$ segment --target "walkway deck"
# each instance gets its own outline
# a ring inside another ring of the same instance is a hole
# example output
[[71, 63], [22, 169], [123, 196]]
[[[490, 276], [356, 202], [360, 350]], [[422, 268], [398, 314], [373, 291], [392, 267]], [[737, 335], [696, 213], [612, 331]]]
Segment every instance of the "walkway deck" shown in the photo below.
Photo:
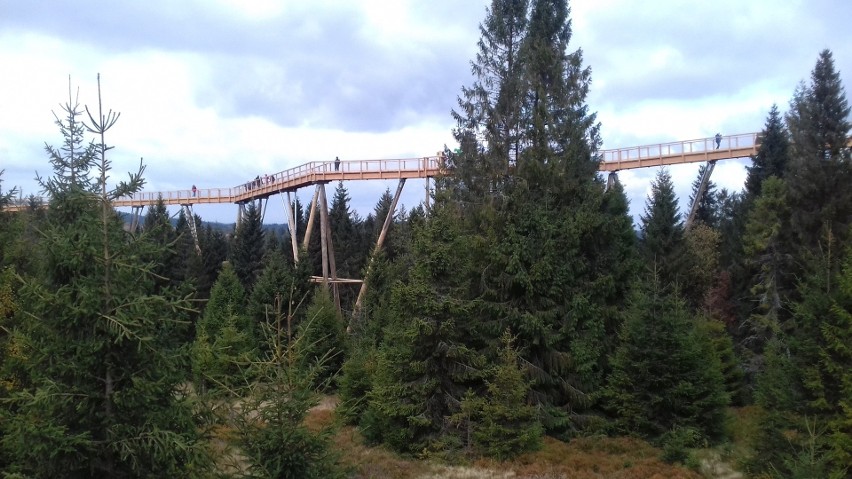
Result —
[[[320, 183], [335, 181], [393, 179], [431, 178], [441, 173], [442, 156], [436, 155], [421, 158], [341, 161], [337, 169], [334, 161], [322, 162], [312, 162], [233, 187], [199, 189], [194, 193], [190, 190], [155, 192], [142, 192], [114, 201], [115, 207], [136, 207], [154, 205], [161, 195], [166, 205], [193, 205], [197, 204], [242, 203]], [[630, 169], [748, 157], [757, 153], [757, 133], [723, 136], [717, 149], [714, 137], [643, 146], [605, 150], [601, 151], [600, 171], [609, 172]], [[15, 211], [25, 208], [25, 204], [15, 203], [4, 210]]]

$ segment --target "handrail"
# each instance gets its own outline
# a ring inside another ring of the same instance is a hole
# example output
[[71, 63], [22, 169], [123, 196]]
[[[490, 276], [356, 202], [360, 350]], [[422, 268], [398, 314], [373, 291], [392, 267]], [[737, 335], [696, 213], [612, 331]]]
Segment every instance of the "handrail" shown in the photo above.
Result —
[[754, 147], [758, 146], [758, 133], [748, 133], [722, 136], [717, 149], [715, 137], [702, 138], [690, 140], [680, 141], [606, 150], [601, 151], [603, 163], [611, 163], [628, 160], [635, 160], [679, 156], [688, 154], [703, 153], [719, 150], [723, 151]]
[[[348, 160], [344, 161], [313, 161], [271, 174], [256, 175], [255, 179], [232, 187], [198, 188], [194, 192], [190, 189], [160, 192], [138, 192], [114, 201], [115, 206], [123, 207], [155, 204], [160, 196], [169, 204], [232, 203], [244, 202], [316, 183], [343, 180], [409, 178], [426, 178], [438, 175], [444, 168], [443, 155], [412, 158]], [[715, 137], [702, 138], [632, 147], [600, 150], [601, 164], [600, 171], [609, 171], [656, 166], [667, 160], [679, 162], [706, 161], [702, 158], [712, 155], [716, 159], [733, 158], [756, 150], [759, 145], [759, 133], [747, 133], [722, 136], [717, 147]], [[27, 198], [18, 198], [6, 209], [17, 210], [26, 206]]]

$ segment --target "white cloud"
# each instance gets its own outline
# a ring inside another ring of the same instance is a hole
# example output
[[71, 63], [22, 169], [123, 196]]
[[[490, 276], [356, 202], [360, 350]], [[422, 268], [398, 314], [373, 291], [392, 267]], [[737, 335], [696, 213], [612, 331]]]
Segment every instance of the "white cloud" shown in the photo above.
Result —
[[[32, 171], [49, 171], [42, 144], [61, 142], [51, 114], [67, 97], [68, 74], [80, 89], [81, 103], [96, 104], [95, 74], [101, 73], [105, 106], [121, 112], [121, 119], [109, 136], [117, 174], [134, 168], [144, 156], [150, 189], [184, 188], [193, 183], [208, 186], [234, 186], [259, 173], [279, 171], [309, 161], [423, 156], [433, 154], [445, 143], [452, 143], [450, 112], [462, 85], [470, 85], [469, 68], [488, 1], [456, 2], [450, 0], [385, 2], [234, 0], [180, 4], [155, 0], [143, 3], [98, 5], [54, 3], [55, 16], [42, 15], [35, 5], [9, 4], [0, 20], [0, 62], [0, 169], [6, 169], [3, 186], [20, 185], [26, 193], [37, 192]], [[843, 22], [852, 15], [852, 3], [815, 0], [811, 2], [735, 1], [636, 2], [625, 0], [575, 0], [571, 2], [574, 34], [570, 49], [583, 48], [585, 64], [594, 69], [589, 104], [603, 126], [604, 148], [622, 147], [760, 130], [773, 102], [784, 110], [797, 82], [807, 78], [821, 48], [832, 48], [844, 80], [852, 79], [852, 36]], [[637, 221], [654, 170], [620, 172]], [[352, 204], [365, 216], [389, 183], [351, 183]], [[720, 162], [713, 177], [719, 186], [738, 190], [746, 173], [742, 162]], [[698, 165], [689, 165], [671, 169], [684, 204]], [[407, 185], [404, 201], [409, 208], [424, 198], [422, 185]], [[209, 212], [210, 219], [233, 220], [233, 206]], [[74, 28], [62, 29], [58, 17]]]

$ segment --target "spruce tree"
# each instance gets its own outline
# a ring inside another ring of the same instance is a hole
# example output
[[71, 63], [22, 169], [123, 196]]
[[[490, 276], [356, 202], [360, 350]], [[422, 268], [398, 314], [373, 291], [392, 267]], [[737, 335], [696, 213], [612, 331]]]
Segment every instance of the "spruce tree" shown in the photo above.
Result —
[[155, 204], [150, 206], [144, 220], [143, 227], [144, 233], [153, 241], [162, 248], [162, 256], [150, 259], [155, 265], [154, 273], [158, 276], [157, 282], [160, 287], [165, 287], [172, 283], [171, 278], [172, 269], [176, 260], [174, 248], [174, 243], [176, 239], [176, 235], [174, 229], [171, 224], [169, 215], [161, 195]]
[[829, 230], [841, 244], [849, 238], [849, 223], [852, 216], [852, 190], [848, 186], [852, 181], [852, 167], [846, 142], [850, 132], [849, 107], [839, 73], [835, 69], [831, 51], [823, 50], [811, 74], [810, 85], [801, 85], [795, 94], [786, 118], [791, 140], [791, 155], [790, 168], [796, 174], [787, 176], [792, 213], [791, 228], [800, 247], [806, 251], [815, 251], [820, 240]]
[[523, 62], [520, 52], [527, 28], [529, 4], [528, 0], [493, 0], [480, 27], [479, 51], [471, 64], [474, 80], [470, 87], [462, 87], [462, 93], [458, 100], [459, 111], [453, 110], [453, 116], [458, 125], [453, 134], [461, 147], [461, 153], [450, 157], [449, 162], [454, 171], [453, 177], [448, 179], [453, 185], [452, 191], [466, 201], [479, 201], [488, 197], [502, 182], [509, 167], [517, 158], [520, 148], [523, 87]]
[[467, 440], [476, 451], [499, 460], [505, 460], [539, 447], [543, 434], [543, 429], [538, 420], [536, 408], [526, 402], [530, 386], [525, 379], [518, 352], [514, 349], [512, 336], [507, 330], [500, 339], [499, 360], [486, 374], [484, 394], [480, 395], [471, 390], [467, 393], [461, 403], [460, 412], [456, 414], [456, 419], [466, 431]]
[[211, 291], [210, 298], [203, 315], [196, 325], [196, 337], [193, 347], [193, 370], [200, 385], [205, 389], [235, 388], [244, 378], [244, 372], [255, 355], [257, 334], [255, 323], [251, 321], [246, 313], [246, 302], [245, 291], [230, 264], [226, 263]]
[[263, 267], [264, 232], [262, 227], [261, 210], [251, 201], [245, 208], [245, 214], [237, 226], [232, 243], [229, 258], [238, 277], [247, 291], [251, 291]]
[[464, 319], [470, 317], [467, 304], [454, 299], [464, 285], [467, 258], [465, 238], [460, 233], [455, 215], [446, 206], [436, 205], [431, 219], [416, 238], [416, 258], [408, 280], [394, 287], [391, 305], [391, 321], [385, 329], [383, 342], [379, 349], [368, 407], [361, 422], [362, 430], [369, 439], [384, 442], [396, 450], [408, 452], [459, 448], [462, 439], [453, 431], [450, 417], [455, 414], [466, 390], [478, 380], [484, 359], [467, 344], [472, 339], [474, 324]]
[[684, 298], [693, 311], [699, 309], [704, 303], [705, 298], [714, 285], [718, 277], [719, 269], [719, 251], [720, 235], [718, 231], [704, 223], [700, 223], [693, 226], [684, 236], [682, 255], [680, 262], [681, 273], [679, 277], [678, 286]]
[[771, 177], [763, 182], [761, 195], [756, 199], [749, 214], [743, 239], [744, 250], [748, 263], [748, 270], [753, 272], [750, 294], [756, 307], [750, 313], [746, 328], [749, 332], [744, 342], [751, 350], [759, 353], [766, 341], [783, 330], [790, 328], [789, 317], [786, 306], [794, 287], [793, 276], [792, 240], [790, 236], [790, 208], [788, 204], [786, 183], [775, 177]]
[[852, 327], [852, 288], [852, 252], [843, 245], [836, 243], [830, 237], [825, 239], [826, 246], [822, 254], [810, 260], [808, 274], [800, 284], [798, 293], [801, 299], [793, 305], [793, 321], [795, 325], [789, 336], [790, 351], [796, 371], [796, 383], [802, 392], [802, 404], [797, 407], [798, 411], [813, 418], [828, 429], [825, 446], [829, 453], [832, 474], [841, 474], [846, 471], [852, 458], [852, 424], [850, 410], [852, 398]]
[[314, 375], [314, 387], [328, 390], [336, 386], [335, 382], [344, 360], [344, 353], [348, 350], [345, 332], [345, 323], [336, 308], [329, 291], [322, 287], [318, 287], [307, 307], [306, 316], [298, 325], [296, 329], [296, 335], [299, 340], [299, 354], [311, 367], [316, 368]]
[[457, 300], [468, 301], [490, 355], [496, 357], [496, 339], [507, 326], [516, 333], [532, 386], [531, 398], [542, 407], [545, 426], [550, 431], [564, 432], [577, 426], [579, 415], [590, 407], [589, 393], [602, 385], [607, 362], [608, 334], [614, 334], [620, 321], [618, 307], [630, 282], [633, 237], [625, 233], [630, 229], [624, 199], [605, 194], [602, 182], [595, 176], [598, 168], [599, 126], [585, 103], [591, 72], [582, 65], [581, 51], [567, 52], [571, 34], [567, 3], [545, 0], [532, 2], [493, 2], [481, 30], [480, 52], [474, 63], [474, 86], [462, 90], [455, 134], [462, 151], [453, 157], [452, 197], [472, 247], [470, 283]]
[[718, 209], [718, 195], [715, 184], [712, 180], [708, 180], [699, 199], [698, 195], [701, 185], [702, 179], [708, 167], [706, 163], [700, 165], [696, 178], [692, 184], [692, 188], [689, 199], [690, 211], [695, 207], [696, 200], [698, 203], [693, 223], [701, 223], [714, 228], [718, 226], [718, 219], [717, 215]]
[[195, 279], [196, 291], [196, 296], [202, 299], [209, 298], [212, 286], [218, 277], [228, 256], [228, 243], [223, 232], [213, 228], [209, 223], [199, 230], [201, 251], [201, 269], [199, 273], [199, 277]]
[[653, 275], [635, 289], [620, 337], [622, 342], [613, 359], [613, 369], [605, 395], [616, 418], [616, 426], [620, 432], [637, 434], [650, 439], [658, 439], [674, 428], [692, 428], [706, 438], [716, 440], [721, 438], [728, 397], [726, 393], [718, 359], [709, 340], [695, 325], [682, 300], [662, 285], [658, 277]]
[[683, 227], [671, 176], [666, 168], [659, 170], [651, 186], [652, 191], [646, 201], [645, 213], [641, 218], [641, 228], [640, 246], [647, 265], [653, 265], [657, 268], [659, 277], [663, 284], [675, 283], [679, 280], [683, 245]]
[[[296, 312], [291, 326], [295, 328], [298, 324], [303, 318], [305, 308], [298, 308], [302, 303], [307, 304], [309, 300], [310, 287], [307, 260], [303, 257], [297, 265], [290, 265], [286, 260], [282, 251], [274, 251], [266, 257], [266, 261], [255, 286], [250, 295], [247, 309], [249, 316], [255, 324], [263, 324], [276, 314], [276, 305], [282, 304], [286, 310], [291, 307]], [[295, 334], [295, 329], [288, 334]]]
[[[12, 414], [2, 420], [6, 431], [1, 444], [13, 462], [7, 471], [35, 477], [207, 477], [209, 461], [189, 399], [184, 392], [189, 355], [179, 340], [190, 306], [185, 300], [156, 291], [150, 263], [142, 262], [160, 248], [155, 242], [127, 234], [110, 202], [141, 190], [143, 167], [113, 188], [106, 183], [111, 166], [104, 137], [119, 115], [104, 111], [99, 106], [85, 127], [96, 135], [96, 163], [84, 163], [50, 154], [56, 175], [41, 182], [50, 197], [47, 221], [35, 253], [44, 256], [46, 268], [38, 277], [25, 280], [20, 290], [20, 326], [15, 332], [26, 346], [25, 363], [28, 385], [10, 396]], [[67, 145], [76, 133], [69, 122], [61, 129]], [[93, 176], [87, 166], [96, 167]]]
[[768, 178], [772, 176], [779, 178], [784, 178], [789, 160], [790, 150], [789, 142], [781, 116], [776, 105], [772, 105], [763, 130], [759, 135], [760, 143], [757, 154], [752, 159], [752, 166], [747, 167], [748, 174], [745, 185], [745, 191], [749, 202], [753, 201], [761, 192], [762, 183]]
[[[310, 408], [318, 404], [318, 397], [313, 387], [317, 380], [317, 376], [327, 358], [307, 359], [299, 353], [308, 349], [301, 344], [302, 339], [294, 338], [290, 332], [296, 308], [288, 305], [297, 304], [297, 298], [281, 295], [273, 306], [273, 312], [262, 325], [263, 352], [260, 358], [252, 363], [246, 375], [255, 379], [245, 387], [238, 390], [234, 399], [240, 401], [240, 406], [232, 411], [235, 443], [241, 455], [240, 466], [245, 477], [280, 478], [330, 479], [346, 477], [329, 438], [330, 430], [313, 431], [306, 426], [305, 419]], [[303, 333], [307, 337], [313, 335], [305, 329]]]

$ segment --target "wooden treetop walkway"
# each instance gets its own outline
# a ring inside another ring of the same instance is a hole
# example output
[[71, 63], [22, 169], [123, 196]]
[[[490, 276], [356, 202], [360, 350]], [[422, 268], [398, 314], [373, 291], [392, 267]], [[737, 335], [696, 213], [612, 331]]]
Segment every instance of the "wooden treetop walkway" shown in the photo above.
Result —
[[[373, 160], [362, 160], [311, 162], [270, 175], [261, 176], [234, 187], [190, 189], [160, 192], [141, 192], [112, 202], [115, 207], [136, 207], [154, 205], [161, 196], [166, 205], [184, 205], [226, 203], [242, 203], [320, 183], [343, 180], [409, 179], [434, 177], [442, 173], [443, 156], [439, 155], [418, 158]], [[600, 171], [613, 172], [621, 170], [748, 157], [757, 153], [758, 133], [723, 136], [718, 146], [714, 137], [625, 148], [601, 150]], [[20, 200], [5, 208], [8, 212], [26, 208], [25, 201]]]

